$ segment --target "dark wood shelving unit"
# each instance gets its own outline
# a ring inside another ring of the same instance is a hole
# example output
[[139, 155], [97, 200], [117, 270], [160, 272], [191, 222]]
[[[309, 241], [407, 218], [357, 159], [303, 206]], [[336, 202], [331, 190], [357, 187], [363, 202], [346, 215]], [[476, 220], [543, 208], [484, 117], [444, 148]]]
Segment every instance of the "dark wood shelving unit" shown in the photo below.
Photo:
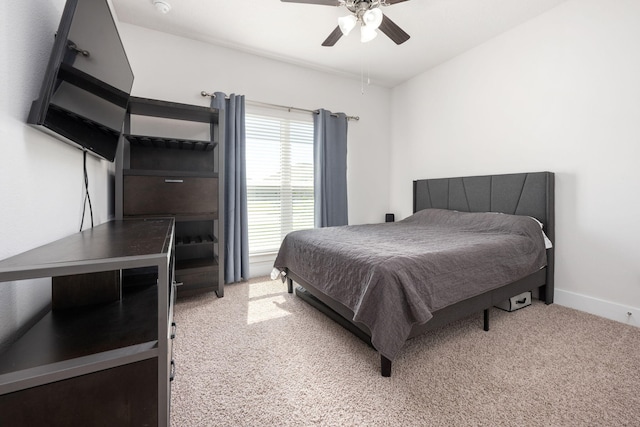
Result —
[[[116, 163], [116, 218], [172, 216], [176, 221], [176, 264], [175, 278], [178, 285], [178, 296], [197, 291], [213, 290], [221, 298], [224, 294], [224, 274], [219, 265], [223, 265], [224, 234], [223, 230], [224, 176], [224, 156], [222, 140], [224, 133], [224, 112], [212, 108], [144, 98], [131, 97], [125, 124], [123, 141], [120, 145]], [[204, 126], [196, 138], [189, 134], [177, 135], [182, 130], [181, 125], [185, 125], [188, 133], [192, 124]], [[194, 236], [193, 240], [184, 241], [186, 236]], [[154, 119], [152, 126], [147, 122], [148, 118]], [[203, 139], [202, 134], [209, 134]]]
[[[112, 300], [62, 308], [54, 308], [6, 349], [0, 357], [0, 420], [8, 425], [95, 425], [97, 413], [103, 425], [150, 425], [169, 426], [170, 387], [173, 323], [173, 306], [174, 220], [170, 218], [157, 219], [131, 219], [111, 221], [10, 258], [0, 261], [0, 283], [52, 277], [52, 288], [65, 285], [65, 279], [71, 278], [76, 291], [84, 295], [100, 290], [90, 276], [97, 273], [139, 269], [153, 272], [155, 279], [144, 286], [130, 287], [124, 286], [119, 274], [108, 275], [120, 289]], [[131, 412], [118, 411], [117, 407], [131, 407]]]

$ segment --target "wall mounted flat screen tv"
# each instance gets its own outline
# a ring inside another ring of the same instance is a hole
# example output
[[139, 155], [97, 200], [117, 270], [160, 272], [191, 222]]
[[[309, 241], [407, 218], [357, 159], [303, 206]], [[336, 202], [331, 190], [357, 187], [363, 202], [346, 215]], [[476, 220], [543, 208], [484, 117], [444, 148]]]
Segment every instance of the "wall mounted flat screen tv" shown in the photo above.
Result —
[[67, 0], [58, 29], [38, 99], [33, 101], [27, 122], [52, 135], [83, 150], [109, 161], [114, 160], [124, 121], [134, 77], [112, 13], [107, 0]]

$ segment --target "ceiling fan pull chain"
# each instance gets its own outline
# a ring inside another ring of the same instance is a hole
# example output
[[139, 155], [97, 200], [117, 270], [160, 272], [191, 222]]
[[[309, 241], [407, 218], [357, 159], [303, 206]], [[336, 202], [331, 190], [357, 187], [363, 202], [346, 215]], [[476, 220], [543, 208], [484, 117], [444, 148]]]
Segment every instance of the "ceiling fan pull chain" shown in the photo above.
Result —
[[366, 84], [367, 86], [371, 85], [370, 72], [370, 62], [365, 58], [364, 51], [361, 54], [361, 95], [365, 95], [365, 75], [364, 77], [365, 69], [364, 71], [365, 65], [365, 61], [366, 63]]

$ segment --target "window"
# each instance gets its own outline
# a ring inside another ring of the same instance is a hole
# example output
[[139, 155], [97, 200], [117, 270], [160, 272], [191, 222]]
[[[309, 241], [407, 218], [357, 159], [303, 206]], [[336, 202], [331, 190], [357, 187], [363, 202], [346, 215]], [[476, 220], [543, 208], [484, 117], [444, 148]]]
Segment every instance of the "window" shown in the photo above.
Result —
[[249, 251], [250, 255], [272, 254], [277, 252], [285, 235], [291, 231], [314, 227], [313, 136], [313, 118], [309, 115], [252, 108], [246, 115], [246, 150]]

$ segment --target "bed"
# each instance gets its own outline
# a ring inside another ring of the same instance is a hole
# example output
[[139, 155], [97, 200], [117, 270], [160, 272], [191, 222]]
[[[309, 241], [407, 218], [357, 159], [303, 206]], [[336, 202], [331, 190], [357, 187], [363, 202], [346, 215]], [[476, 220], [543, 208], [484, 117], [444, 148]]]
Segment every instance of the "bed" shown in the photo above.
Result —
[[475, 313], [484, 312], [484, 329], [489, 331], [489, 308], [511, 297], [529, 291], [547, 304], [553, 303], [554, 242], [554, 174], [550, 172], [524, 173], [418, 180], [413, 182], [413, 215], [399, 222], [336, 227], [292, 232], [285, 236], [273, 268], [288, 284], [288, 292], [293, 293], [293, 283], [297, 283], [296, 294], [363, 339], [380, 353], [382, 376], [390, 377], [392, 363], [405, 341], [448, 323]]

